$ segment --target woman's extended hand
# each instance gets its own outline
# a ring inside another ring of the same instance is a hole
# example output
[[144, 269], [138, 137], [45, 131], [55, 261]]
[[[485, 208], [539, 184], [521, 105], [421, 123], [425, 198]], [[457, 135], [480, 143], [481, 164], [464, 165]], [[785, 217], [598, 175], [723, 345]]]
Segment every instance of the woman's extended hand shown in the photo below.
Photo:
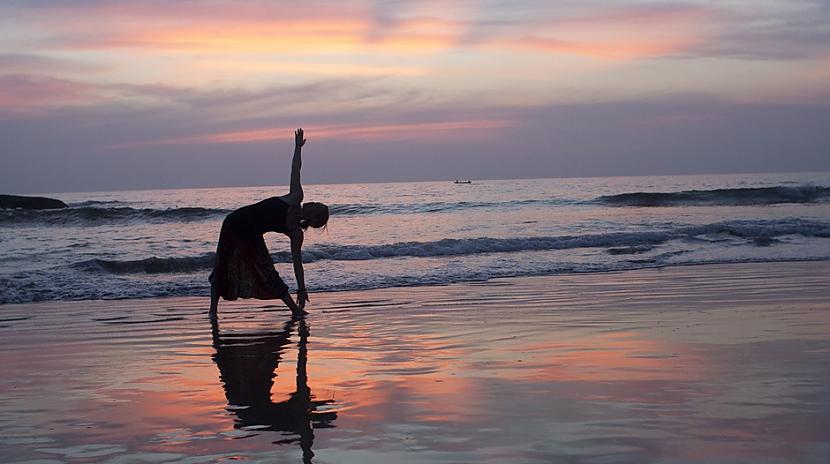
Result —
[[305, 144], [306, 140], [306, 139], [302, 138], [304, 137], [304, 133], [302, 128], [298, 128], [295, 132], [295, 146], [297, 147], [301, 147]]

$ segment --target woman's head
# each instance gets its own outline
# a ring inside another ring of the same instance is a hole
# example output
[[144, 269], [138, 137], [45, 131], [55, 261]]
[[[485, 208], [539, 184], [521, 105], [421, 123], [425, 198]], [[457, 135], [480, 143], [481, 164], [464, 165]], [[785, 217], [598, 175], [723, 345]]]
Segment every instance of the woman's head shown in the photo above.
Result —
[[305, 202], [302, 207], [301, 221], [300, 222], [303, 228], [310, 226], [314, 228], [322, 228], [327, 224], [329, 217], [329, 208], [324, 204], [316, 202]]

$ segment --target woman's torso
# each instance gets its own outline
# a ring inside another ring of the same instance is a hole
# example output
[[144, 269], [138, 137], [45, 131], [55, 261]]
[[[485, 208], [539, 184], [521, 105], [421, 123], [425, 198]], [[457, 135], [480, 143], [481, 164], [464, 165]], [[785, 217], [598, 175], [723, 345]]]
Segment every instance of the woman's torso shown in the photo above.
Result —
[[245, 235], [261, 235], [267, 232], [279, 232], [288, 235], [289, 233], [286, 223], [286, 216], [289, 208], [288, 204], [278, 197], [271, 197], [254, 204], [243, 207], [234, 211], [227, 216], [222, 227], [231, 227], [238, 233]]

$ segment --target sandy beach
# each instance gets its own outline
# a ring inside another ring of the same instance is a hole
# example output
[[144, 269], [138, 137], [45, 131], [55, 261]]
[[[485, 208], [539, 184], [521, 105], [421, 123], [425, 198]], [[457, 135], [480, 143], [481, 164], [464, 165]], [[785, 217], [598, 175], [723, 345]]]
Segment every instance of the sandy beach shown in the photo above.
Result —
[[426, 462], [606, 463], [610, 462], [749, 463], [829, 462], [830, 452], [830, 262], [799, 262], [692, 266], [618, 272], [507, 279], [455, 285], [312, 294], [307, 321], [291, 322], [285, 310], [267, 301], [248, 300], [221, 304], [219, 325], [212, 327], [206, 315], [207, 297], [37, 303], [0, 306], [0, 353], [4, 374], [0, 380], [0, 462], [198, 463], [213, 462], [421, 463]]

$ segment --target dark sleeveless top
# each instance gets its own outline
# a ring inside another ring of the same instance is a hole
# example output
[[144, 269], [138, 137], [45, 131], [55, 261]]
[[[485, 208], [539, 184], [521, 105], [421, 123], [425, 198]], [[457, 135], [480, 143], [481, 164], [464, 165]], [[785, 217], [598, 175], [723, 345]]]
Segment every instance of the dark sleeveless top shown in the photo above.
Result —
[[282, 233], [288, 235], [288, 230], [286, 224], [286, 214], [290, 206], [278, 197], [271, 197], [254, 204], [243, 207], [236, 210], [229, 214], [225, 219], [223, 226], [232, 228], [234, 232], [244, 236], [260, 236], [269, 231]]

